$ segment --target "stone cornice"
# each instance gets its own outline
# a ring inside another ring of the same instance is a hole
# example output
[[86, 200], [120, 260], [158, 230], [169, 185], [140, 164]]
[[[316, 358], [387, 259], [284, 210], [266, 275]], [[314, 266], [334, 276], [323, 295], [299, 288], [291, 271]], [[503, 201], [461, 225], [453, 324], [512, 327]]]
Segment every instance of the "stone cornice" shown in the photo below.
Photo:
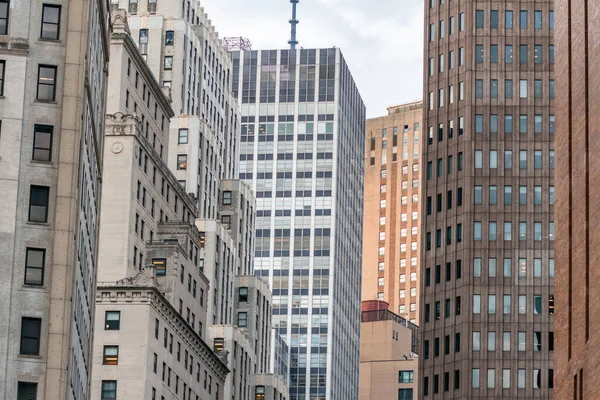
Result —
[[199, 335], [185, 321], [168, 301], [162, 292], [155, 277], [142, 269], [135, 277], [122, 279], [113, 283], [98, 283], [96, 294], [96, 300], [97, 304], [109, 303], [126, 305], [135, 304], [148, 304], [160, 315], [183, 340], [196, 355], [215, 375], [224, 378], [230, 372], [227, 366]]

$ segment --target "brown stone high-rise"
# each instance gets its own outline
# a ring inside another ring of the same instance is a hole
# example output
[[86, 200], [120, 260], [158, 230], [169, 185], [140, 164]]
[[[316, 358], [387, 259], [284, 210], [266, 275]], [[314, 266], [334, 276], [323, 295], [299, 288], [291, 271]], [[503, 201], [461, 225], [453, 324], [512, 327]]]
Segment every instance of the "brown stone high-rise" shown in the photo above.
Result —
[[557, 128], [556, 139], [557, 161], [557, 198], [556, 209], [558, 233], [556, 248], [556, 302], [557, 306], [556, 347], [556, 399], [599, 399], [598, 386], [600, 379], [600, 315], [597, 306], [600, 296], [600, 265], [600, 236], [597, 232], [600, 221], [600, 216], [595, 209], [600, 197], [600, 157], [600, 141], [597, 137], [597, 130], [600, 126], [600, 116], [598, 109], [600, 73], [596, 68], [600, 57], [598, 31], [600, 27], [600, 2], [586, 0], [556, 0], [557, 18], [556, 40], [557, 48]]
[[487, 1], [425, 0], [424, 134], [422, 157], [422, 222], [420, 348], [420, 375], [422, 379], [419, 398], [431, 399], [553, 398], [554, 302], [554, 164], [553, 57], [554, 10], [552, 0], [508, 2], [495, 0]]
[[362, 283], [362, 301], [379, 299], [388, 302], [391, 311], [415, 323], [418, 317], [419, 259], [420, 244], [419, 227], [419, 183], [420, 171], [419, 166], [422, 112], [422, 101], [388, 107], [388, 115], [367, 120], [366, 126], [365, 159], [364, 220]]

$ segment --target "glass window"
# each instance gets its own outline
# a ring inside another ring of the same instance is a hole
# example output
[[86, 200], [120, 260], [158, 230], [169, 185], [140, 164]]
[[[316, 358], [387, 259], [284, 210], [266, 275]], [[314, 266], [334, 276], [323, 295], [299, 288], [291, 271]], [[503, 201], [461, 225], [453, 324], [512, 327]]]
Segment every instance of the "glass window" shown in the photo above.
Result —
[[9, 0], [3, 0], [1, 1], [0, 2], [0, 35], [6, 35], [8, 32], [9, 7]]
[[185, 154], [178, 154], [177, 157], [177, 170], [186, 170], [187, 168], [187, 155]]
[[496, 295], [488, 295], [488, 314], [496, 314]]
[[30, 189], [29, 216], [28, 220], [31, 222], [40, 222], [44, 223], [47, 222], [48, 215], [49, 197], [49, 187], [32, 185]]
[[188, 129], [179, 129], [178, 134], [178, 144], [187, 144], [188, 142]]
[[164, 59], [164, 69], [167, 70], [171, 70], [173, 66], [173, 57], [171, 56], [165, 56]]
[[519, 132], [522, 134], [526, 134], [528, 129], [528, 116], [525, 114], [521, 114], [519, 120]]
[[506, 80], [505, 81], [505, 98], [512, 98], [513, 96], [513, 81], [508, 79]]
[[503, 295], [503, 314], [510, 314], [511, 312], [511, 296], [510, 294], [508, 295]]
[[120, 328], [120, 311], [106, 311], [105, 314], [105, 330], [119, 330]]
[[512, 239], [512, 223], [510, 222], [504, 222], [504, 240], [507, 241], [511, 241]]
[[506, 368], [502, 370], [502, 388], [505, 389], [510, 388], [511, 386], [510, 379], [511, 381], [510, 374], [511, 370]]
[[475, 186], [474, 189], [474, 204], [482, 204], [482, 186]]
[[118, 354], [119, 350], [118, 346], [104, 346], [103, 351], [103, 365], [118, 365]]
[[41, 38], [45, 39], [54, 40], [58, 40], [59, 38], [60, 19], [61, 13], [61, 6], [55, 5], [43, 4], [42, 19]]
[[520, 80], [519, 85], [519, 97], [523, 99], [526, 99], [528, 95], [528, 81], [526, 80]]
[[25, 278], [25, 284], [32, 285], [37, 285], [39, 286], [43, 284], [44, 275], [45, 257], [45, 249], [27, 248], [26, 253]]
[[474, 222], [474, 240], [478, 240], [477, 241], [481, 240], [482, 236], [482, 231], [481, 222]]
[[[490, 97], [493, 98], [498, 98], [498, 81], [499, 80], [493, 79], [491, 80], [490, 81]], [[496, 116], [496, 121], [497, 119], [497, 114]]]
[[238, 312], [238, 319], [237, 323], [239, 327], [246, 327], [247, 325], [247, 313], [245, 312]]
[[498, 27], [498, 10], [491, 10], [490, 13], [490, 28], [495, 29], [499, 28]]
[[519, 303], [519, 314], [525, 314], [527, 313], [527, 309], [526, 304], [527, 303], [525, 295], [519, 295], [518, 299]]
[[475, 277], [481, 277], [481, 258], [474, 258], [473, 267], [474, 278]]
[[102, 400], [109, 399], [117, 399], [117, 381], [111, 380], [103, 380], [102, 382], [101, 393], [101, 398]]
[[476, 28], [479, 29], [483, 28], [484, 24], [484, 14], [483, 10], [476, 10]]
[[[504, 189], [504, 203], [505, 205], [509, 205], [512, 204], [512, 186], [505, 186]], [[505, 163], [506, 165], [506, 160]]]
[[495, 45], [490, 45], [490, 62], [493, 63], [498, 63], [498, 45], [493, 44]]
[[521, 10], [520, 13], [520, 21], [519, 21], [521, 30], [522, 29], [527, 29], [528, 24], [527, 20], [528, 12], [527, 10]]
[[534, 15], [534, 25], [535, 29], [542, 29], [542, 11], [540, 10], [535, 10]]
[[493, 169], [497, 168], [497, 152], [496, 150], [492, 150], [490, 151], [489, 168]]
[[17, 400], [37, 400], [37, 383], [29, 382], [18, 382], [17, 395]]
[[475, 388], [479, 388], [480, 386], [480, 370], [478, 369], [473, 368], [472, 371], [472, 387]]
[[526, 45], [520, 45], [519, 50], [519, 55], [520, 63], [523, 64], [527, 64], [528, 62], [528, 46]]
[[525, 241], [527, 238], [527, 222], [519, 222], [519, 240], [521, 241]]
[[513, 157], [512, 150], [505, 150], [504, 162], [505, 168], [506, 169], [512, 169], [512, 162]]
[[39, 355], [40, 347], [41, 323], [41, 319], [37, 318], [33, 318], [23, 317], [21, 324], [21, 330], [20, 353], [22, 355]]
[[[476, 79], [478, 80], [475, 81], [475, 92], [476, 98], [483, 98], [483, 80]], [[476, 117], [476, 121], [477, 123], [477, 119]]]
[[46, 125], [37, 125], [37, 123], [34, 127], [33, 154], [32, 159], [36, 161], [43, 161], [47, 162], [51, 161], [52, 140], [53, 132], [53, 127]]
[[481, 169], [483, 166], [482, 151], [480, 150], [475, 150], [475, 168], [477, 169]]
[[166, 46], [170, 46], [174, 44], [174, 31], [166, 31], [165, 34], [165, 44]]
[[483, 131], [483, 115], [476, 115], [475, 118], [475, 133], [482, 133]]
[[542, 151], [540, 150], [535, 150], [534, 153], [534, 168], [537, 169], [541, 169], [542, 167]]
[[522, 169], [527, 169], [527, 151], [525, 150], [520, 150], [519, 153], [519, 168]]
[[484, 54], [482, 53], [484, 52], [483, 45], [476, 45], [475, 50], [475, 59], [477, 64], [483, 63]]
[[543, 59], [543, 50], [541, 45], [535, 45], [534, 48], [534, 63], [538, 64], [542, 63]]
[[476, 314], [480, 314], [481, 312], [481, 300], [480, 295], [473, 295], [473, 313]]
[[518, 373], [517, 386], [519, 388], [525, 388], [526, 376], [526, 370], [524, 369], [518, 369]]
[[38, 68], [37, 97], [36, 95], [37, 100], [48, 101], [54, 101], [56, 93], [56, 76], [57, 68], [56, 66], [40, 65]]
[[481, 347], [481, 332], [473, 331], [473, 333], [472, 338], [473, 336], [472, 343], [472, 350], [475, 351], [480, 351]]
[[513, 119], [512, 115], [508, 114], [506, 116], [505, 114], [504, 125], [504, 132], [505, 134], [509, 134], [513, 132]]
[[506, 10], [505, 13], [505, 28], [508, 29], [512, 29], [513, 27], [513, 11], [511, 10]]
[[511, 347], [511, 332], [503, 332], [503, 351], [510, 351]]
[[495, 351], [496, 349], [496, 343], [495, 345], [496, 339], [496, 332], [491, 332], [493, 331], [489, 332], [488, 333], [487, 341], [488, 343], [487, 350], [490, 351]]

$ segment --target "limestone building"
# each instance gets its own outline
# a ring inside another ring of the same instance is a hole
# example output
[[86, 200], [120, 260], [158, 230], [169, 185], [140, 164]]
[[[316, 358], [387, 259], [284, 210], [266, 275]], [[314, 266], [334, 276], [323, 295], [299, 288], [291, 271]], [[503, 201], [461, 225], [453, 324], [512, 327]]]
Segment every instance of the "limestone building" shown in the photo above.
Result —
[[167, 98], [149, 70], [131, 37], [124, 10], [113, 10], [110, 75], [105, 138], [103, 208], [109, 211], [101, 216], [96, 321], [94, 325], [93, 374], [91, 389], [93, 398], [171, 398], [176, 395], [191, 399], [208, 398], [225, 399], [225, 380], [229, 371], [223, 360], [205, 343], [207, 327], [209, 280], [203, 272], [201, 258], [201, 238], [195, 225], [197, 213], [196, 203], [183, 189], [167, 166], [169, 119], [174, 115]]
[[102, 1], [76, 1], [0, 2], [0, 118], [2, 130], [0, 141], [0, 251], [2, 281], [0, 291], [3, 300], [0, 312], [0, 398], [57, 399], [87, 399], [91, 355], [91, 339], [99, 221], [105, 102], [107, 77], [109, 20], [107, 3]]
[[365, 162], [365, 191], [362, 282], [362, 301], [378, 299], [389, 303], [391, 311], [415, 324], [419, 314], [420, 217], [420, 164], [422, 108], [422, 102], [413, 102], [388, 108], [388, 115], [367, 120], [366, 125]]

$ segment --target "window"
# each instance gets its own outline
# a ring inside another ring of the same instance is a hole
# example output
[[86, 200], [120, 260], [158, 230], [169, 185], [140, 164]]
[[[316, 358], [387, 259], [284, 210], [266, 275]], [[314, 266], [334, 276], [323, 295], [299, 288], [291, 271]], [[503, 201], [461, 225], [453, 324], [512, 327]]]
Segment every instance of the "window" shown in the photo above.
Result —
[[475, 369], [472, 369], [472, 387], [475, 388], [479, 388], [480, 386], [480, 371], [481, 370], [473, 368]]
[[496, 295], [488, 295], [488, 314], [496, 314]]
[[174, 41], [174, 31], [166, 31], [165, 34], [165, 45], [168, 46], [169, 46], [173, 45]]
[[512, 223], [510, 222], [504, 222], [504, 240], [507, 241], [511, 241], [512, 239]]
[[163, 258], [155, 258], [151, 260], [156, 272], [156, 276], [166, 276], [167, 261]]
[[402, 370], [404, 371], [399, 371], [399, 383], [413, 383], [414, 381], [414, 371], [410, 370]]
[[[4, 89], [5, 71], [5, 62], [4, 60], [0, 60], [0, 96], [3, 96], [4, 94]], [[0, 2], [0, 6], [5, 3]]]
[[39, 125], [35, 124], [34, 129], [33, 154], [32, 159], [36, 161], [43, 161], [47, 162], [51, 161], [52, 138], [53, 132], [53, 127], [45, 125]]
[[104, 346], [103, 351], [103, 365], [118, 365], [118, 354], [119, 350], [118, 346]]
[[187, 155], [185, 154], [178, 154], [177, 157], [177, 170], [186, 170], [187, 168]]
[[479, 295], [473, 295], [473, 314], [480, 314], [481, 312], [481, 296]]
[[413, 389], [411, 388], [400, 388], [402, 389], [398, 389], [398, 400], [411, 400], [414, 398], [413, 395]]
[[534, 63], [538, 64], [542, 63], [543, 57], [543, 53], [542, 46], [540, 45], [535, 45], [534, 48]]
[[0, 2], [0, 35], [6, 35], [8, 32], [9, 6], [10, 0], [3, 0], [1, 1]]
[[490, 62], [496, 64], [494, 63], [498, 63], [498, 45], [497, 45], [493, 44], [495, 45], [490, 45]]
[[265, 386], [256, 386], [255, 389], [255, 400], [264, 400], [265, 398]]
[[149, 0], [148, 3], [148, 12], [152, 13], [152, 14], [156, 13], [157, 4], [157, 0]]
[[44, 223], [47, 222], [48, 213], [49, 193], [49, 187], [32, 185], [30, 191], [29, 214], [29, 222], [40, 222]]
[[481, 240], [482, 236], [482, 227], [481, 222], [474, 222], [474, 240], [479, 241]]
[[483, 28], [484, 24], [484, 14], [483, 10], [476, 10], [476, 28], [479, 29]]
[[488, 239], [488, 240], [493, 241], [497, 240], [497, 224], [498, 223], [490, 221], [492, 222], [489, 222]]
[[44, 4], [42, 11], [42, 29], [41, 38], [43, 39], [58, 40], [60, 29], [60, 6]]
[[165, 56], [164, 59], [164, 69], [167, 70], [171, 70], [173, 65], [173, 57], [171, 56]]
[[534, 28], [537, 29], [542, 29], [542, 11], [538, 10], [535, 10], [534, 15]]
[[508, 80], [505, 80], [505, 98], [512, 98], [513, 96], [513, 82], [514, 81], [506, 79]]
[[102, 381], [101, 394], [101, 398], [102, 400], [107, 399], [116, 399], [117, 397], [117, 381], [104, 380]]
[[41, 319], [35, 318], [23, 317], [21, 325], [20, 352], [21, 355], [39, 355], [40, 347], [41, 323]]
[[239, 302], [247, 302], [248, 300], [248, 287], [240, 287], [239, 290], [239, 296], [238, 298]]
[[490, 13], [490, 28], [495, 29], [499, 28], [498, 27], [498, 10], [491, 10]]
[[519, 21], [521, 30], [522, 29], [527, 29], [527, 25], [528, 25], [527, 21], [528, 11], [526, 10], [521, 10], [520, 13], [520, 19]]
[[231, 205], [232, 203], [232, 191], [224, 191], [223, 193], [223, 197], [222, 204], [225, 205]]
[[188, 142], [188, 129], [179, 129], [178, 134], [178, 144], [187, 144]]
[[483, 63], [483, 56], [484, 52], [483, 45], [476, 45], [475, 48], [475, 59], [477, 64]]
[[506, 10], [505, 13], [505, 29], [512, 29], [513, 27], [513, 11], [511, 10]]
[[475, 150], [475, 158], [474, 160], [476, 169], [481, 169], [483, 166], [483, 155], [481, 150]]
[[120, 328], [120, 311], [106, 311], [105, 314], [105, 330], [119, 330]]
[[18, 382], [17, 400], [37, 400], [37, 383], [29, 382]]
[[526, 99], [528, 96], [528, 81], [526, 80], [520, 80], [519, 85], [519, 97], [522, 99]]
[[27, 248], [26, 253], [25, 280], [25, 284], [32, 285], [42, 285], [44, 276], [45, 254], [45, 249]]
[[245, 312], [238, 312], [238, 326], [241, 327], [246, 327], [247, 325], [247, 313]]
[[36, 95], [37, 100], [48, 101], [54, 101], [56, 93], [56, 76], [57, 68], [56, 66], [40, 65], [38, 68], [37, 97]]

